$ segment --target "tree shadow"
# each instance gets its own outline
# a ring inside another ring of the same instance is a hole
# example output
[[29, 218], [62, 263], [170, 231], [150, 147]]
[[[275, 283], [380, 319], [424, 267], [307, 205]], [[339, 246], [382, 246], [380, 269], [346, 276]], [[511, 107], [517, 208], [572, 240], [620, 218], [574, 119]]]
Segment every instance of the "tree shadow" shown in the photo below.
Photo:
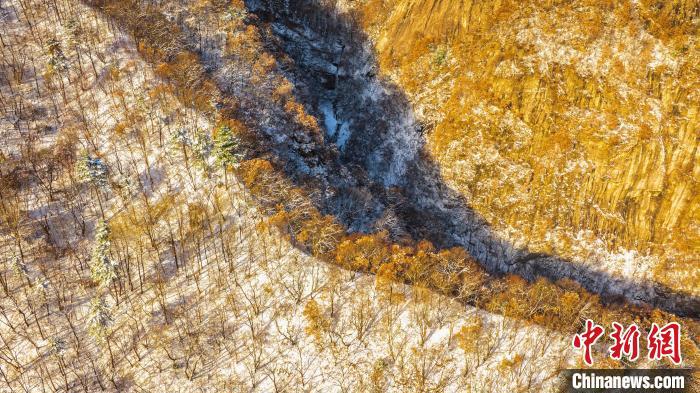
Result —
[[294, 96], [325, 130], [322, 165], [325, 169], [322, 174], [309, 175], [309, 171], [300, 170], [300, 165], [287, 162], [289, 150], [272, 149], [279, 160], [286, 163], [287, 174], [294, 181], [308, 183], [309, 176], [319, 178], [319, 206], [324, 213], [333, 215], [353, 232], [388, 231], [394, 239], [429, 240], [438, 248], [463, 247], [492, 274], [515, 273], [530, 281], [542, 276], [553, 281], [566, 278], [577, 282], [607, 303], [645, 304], [682, 316], [700, 318], [700, 297], [674, 290], [657, 282], [635, 282], [558, 256], [532, 252], [514, 245], [497, 235], [486, 220], [473, 209], [461, 194], [448, 186], [442, 179], [439, 167], [425, 151], [423, 135], [425, 128], [415, 119], [409, 100], [398, 86], [379, 76], [373, 45], [352, 15], [340, 12], [332, 5], [323, 5], [314, 0], [246, 0], [246, 6], [252, 15], [245, 22], [258, 25], [268, 48], [276, 57], [279, 67], [295, 85]]

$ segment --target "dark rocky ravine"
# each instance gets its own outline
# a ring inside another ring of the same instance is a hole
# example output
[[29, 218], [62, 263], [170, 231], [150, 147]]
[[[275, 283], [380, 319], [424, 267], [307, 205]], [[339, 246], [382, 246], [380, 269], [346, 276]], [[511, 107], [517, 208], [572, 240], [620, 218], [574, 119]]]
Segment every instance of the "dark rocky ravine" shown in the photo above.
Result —
[[328, 183], [335, 188], [334, 195], [324, 200], [324, 208], [353, 230], [366, 232], [385, 228], [397, 238], [407, 234], [414, 239], [428, 239], [439, 247], [462, 246], [492, 273], [515, 273], [529, 280], [542, 276], [552, 280], [566, 278], [576, 281], [608, 302], [628, 301], [634, 304], [648, 304], [679, 315], [697, 318], [700, 312], [700, 299], [688, 294], [678, 293], [657, 283], [639, 283], [551, 255], [540, 254], [517, 248], [497, 236], [490, 228], [489, 224], [470, 208], [464, 198], [441, 181], [440, 171], [423, 150], [423, 126], [414, 119], [409, 101], [397, 86], [378, 77], [372, 44], [354, 22], [334, 10], [322, 7], [313, 1], [293, 1], [286, 5], [260, 1], [248, 1], [247, 5], [261, 23], [270, 23], [273, 34], [265, 38], [279, 53], [294, 59], [294, 66], [287, 69], [287, 76], [295, 83], [297, 96], [327, 129], [326, 146], [337, 152], [335, 165], [355, 170], [356, 179], [349, 186], [364, 185], [372, 192], [372, 198], [353, 198], [346, 182], [335, 182], [332, 175], [327, 177]]
[[293, 94], [317, 120], [328, 128], [322, 144], [298, 130], [288, 130], [294, 126], [283, 120], [276, 122], [271, 117], [284, 118], [284, 110], [261, 104], [255, 88], [239, 81], [240, 64], [228, 67], [214, 41], [210, 43], [184, 20], [170, 16], [169, 20], [178, 24], [188, 47], [199, 53], [208, 73], [223, 92], [237, 98], [246, 122], [265, 134], [264, 149], [276, 163], [282, 165], [290, 179], [307, 187], [313, 187], [318, 207], [326, 214], [332, 214], [352, 232], [366, 233], [385, 230], [398, 242], [427, 239], [440, 248], [462, 246], [493, 275], [513, 273], [530, 280], [543, 277], [553, 281], [567, 277], [599, 296], [604, 302], [652, 306], [682, 316], [698, 318], [700, 311], [700, 298], [651, 282], [636, 282], [552, 255], [536, 253], [516, 247], [496, 234], [489, 225], [461, 196], [442, 181], [440, 171], [423, 149], [425, 125], [416, 120], [409, 101], [400, 88], [379, 76], [372, 43], [352, 18], [313, 0], [287, 1], [250, 0], [245, 3], [250, 13], [244, 23], [259, 25], [268, 50], [277, 59], [277, 66], [294, 85]]

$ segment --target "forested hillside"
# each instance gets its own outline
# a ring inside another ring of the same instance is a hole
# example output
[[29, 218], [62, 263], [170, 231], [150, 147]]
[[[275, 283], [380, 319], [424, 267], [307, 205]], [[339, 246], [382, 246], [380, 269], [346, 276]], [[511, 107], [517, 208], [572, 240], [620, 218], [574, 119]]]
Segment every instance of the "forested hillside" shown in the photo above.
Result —
[[371, 0], [357, 7], [366, 30], [374, 37], [382, 71], [403, 87], [425, 122], [431, 126], [426, 145], [447, 183], [461, 194], [503, 237], [537, 252], [556, 254], [636, 280], [654, 280], [697, 294], [700, 270], [700, 164], [698, 108], [700, 88], [698, 26], [700, 7], [696, 1], [525, 1], [495, 1]]
[[[465, 392], [560, 391], [560, 370], [583, 365], [570, 340], [588, 318], [602, 324], [636, 322], [645, 334], [652, 323], [681, 322], [683, 366], [698, 365], [697, 278], [696, 168], [688, 145], [698, 145], [692, 93], [678, 90], [668, 104], [675, 123], [657, 122], [649, 141], [638, 149], [664, 149], [664, 168], [691, 168], [686, 177], [674, 169], [657, 176], [659, 153], [637, 152], [638, 162], [621, 155], [619, 166], [661, 178], [663, 195], [649, 200], [674, 233], [642, 235], [605, 232], [618, 237], [609, 244], [600, 227], [585, 227], [601, 250], [588, 260], [575, 252], [589, 244], [573, 239], [565, 249], [540, 247], [543, 238], [514, 225], [511, 238], [494, 217], [570, 232], [572, 226], [543, 224], [544, 216], [508, 215], [500, 198], [519, 198], [525, 212], [531, 203], [547, 203], [543, 196], [553, 178], [568, 182], [572, 190], [583, 184], [578, 177], [539, 177], [544, 193], [535, 195], [490, 183], [511, 177], [502, 168], [474, 177], [474, 192], [449, 174], [465, 159], [483, 158], [491, 135], [505, 122], [525, 131], [531, 119], [513, 105], [483, 104], [490, 115], [479, 117], [480, 94], [463, 83], [468, 67], [490, 63], [475, 54], [459, 56], [452, 45], [469, 35], [475, 19], [485, 29], [514, 14], [498, 12], [463, 22], [421, 29], [428, 39], [395, 39], [464, 11], [424, 4], [269, 1], [0, 0], [0, 392], [196, 391], [207, 392]], [[552, 156], [549, 168], [572, 156], [569, 151], [536, 153], [555, 127], [549, 122], [545, 133], [525, 141], [523, 161]], [[610, 360], [603, 342], [593, 348], [600, 368], [631, 367], [630, 362]], [[675, 270], [665, 275], [628, 273], [622, 263]], [[581, 196], [618, 171], [612, 164], [609, 175], [595, 170]], [[646, 198], [654, 181], [633, 179], [627, 184]], [[676, 77], [697, 71], [691, 61], [677, 61]], [[637, 367], [673, 367], [672, 362], [642, 359]], [[542, 212], [572, 207], [556, 198]], [[578, 134], [569, 137], [571, 150], [586, 144]], [[672, 34], [691, 34], [683, 23], [673, 23]], [[475, 195], [492, 190], [501, 193], [481, 202]], [[594, 152], [621, 150], [601, 142]], [[646, 253], [631, 238], [655, 245]], [[661, 24], [653, 39], [668, 42]], [[685, 52], [697, 51], [692, 36]], [[611, 245], [627, 247], [623, 258]], [[434, 8], [426, 18], [414, 11]], [[693, 85], [690, 79], [678, 82], [683, 89]], [[503, 138], [519, 134], [509, 127]]]

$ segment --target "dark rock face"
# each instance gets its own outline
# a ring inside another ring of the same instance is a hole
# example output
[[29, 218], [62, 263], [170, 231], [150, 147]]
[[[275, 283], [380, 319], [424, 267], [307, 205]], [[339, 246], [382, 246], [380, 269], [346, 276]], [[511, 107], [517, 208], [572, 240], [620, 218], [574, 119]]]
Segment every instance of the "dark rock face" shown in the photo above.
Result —
[[236, 95], [244, 88], [250, 96], [241, 100], [242, 109], [268, 137], [274, 160], [284, 164], [290, 179], [315, 186], [318, 206], [327, 214], [332, 214], [352, 232], [387, 230], [398, 241], [427, 239], [440, 248], [461, 246], [493, 274], [515, 273], [529, 280], [543, 277], [553, 280], [569, 278], [611, 303], [622, 298], [633, 304], [645, 304], [685, 316], [697, 317], [700, 312], [700, 298], [673, 291], [658, 284], [633, 282], [551, 255], [532, 252], [514, 245], [494, 232], [486, 220], [477, 213], [462, 196], [443, 181], [439, 169], [425, 151], [422, 133], [427, 127], [416, 121], [409, 101], [398, 86], [377, 76], [377, 66], [372, 44], [350, 16], [311, 0], [271, 2], [252, 0], [246, 3], [250, 14], [245, 22], [261, 25], [266, 45], [277, 59], [278, 67], [294, 85], [294, 96], [326, 129], [324, 138], [316, 140], [294, 130], [292, 125], [287, 126], [281, 114], [256, 101], [255, 91], [236, 82], [235, 66], [229, 67], [216, 51], [203, 44], [200, 51], [215, 79], [225, 93]]
[[[279, 54], [292, 58], [294, 66], [287, 70], [287, 76], [296, 85], [295, 92], [308, 111], [335, 128], [326, 132], [325, 148], [336, 152], [334, 162], [326, 162], [325, 180], [332, 191], [323, 202], [326, 211], [335, 215], [351, 229], [365, 232], [384, 228], [398, 236], [407, 234], [416, 239], [427, 239], [440, 247], [463, 246], [493, 274], [515, 273], [531, 281], [541, 276], [553, 280], [565, 278], [573, 280], [611, 303], [623, 299], [634, 304], [646, 304], [681, 315], [697, 317], [700, 312], [700, 298], [678, 293], [655, 283], [634, 282], [551, 255], [530, 252], [514, 246], [494, 233], [487, 222], [472, 209], [460, 194], [442, 182], [439, 169], [424, 152], [421, 125], [415, 121], [409, 101], [397, 86], [388, 81], [375, 78], [376, 65], [372, 44], [363, 33], [347, 16], [310, 0], [289, 1], [289, 7], [272, 9], [263, 2], [249, 1], [248, 7], [270, 26], [271, 35], [266, 38]], [[386, 213], [396, 217], [390, 228], [382, 227]], [[347, 139], [339, 144], [339, 130], [347, 127]], [[340, 179], [339, 173], [349, 173], [353, 180]]]

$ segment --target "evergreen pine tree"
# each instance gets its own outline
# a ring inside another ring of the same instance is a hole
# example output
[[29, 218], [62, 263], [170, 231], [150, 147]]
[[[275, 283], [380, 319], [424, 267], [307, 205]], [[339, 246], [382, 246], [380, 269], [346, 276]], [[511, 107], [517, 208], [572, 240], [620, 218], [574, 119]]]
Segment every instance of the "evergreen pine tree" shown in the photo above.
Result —
[[92, 279], [101, 286], [107, 288], [116, 278], [116, 268], [117, 264], [109, 257], [108, 253], [110, 245], [109, 234], [110, 233], [108, 225], [102, 220], [97, 226], [95, 236], [95, 246], [94, 246], [90, 263]]
[[88, 333], [98, 340], [104, 340], [107, 335], [109, 326], [111, 325], [113, 321], [109, 307], [104, 299], [96, 297], [91, 300], [91, 305], [88, 320]]
[[82, 180], [91, 182], [99, 187], [106, 187], [108, 184], [108, 167], [101, 159], [91, 157], [88, 153], [83, 153], [80, 158], [77, 165], [77, 171], [78, 177]]
[[225, 167], [230, 165], [235, 166], [240, 162], [243, 157], [239, 152], [240, 150], [240, 141], [231, 128], [227, 125], [223, 125], [218, 127], [214, 134], [213, 147], [213, 152], [218, 164]]
[[195, 139], [192, 148], [194, 160], [195, 163], [205, 170], [209, 169], [209, 159], [212, 153], [213, 148], [213, 144], [210, 136], [202, 132], [195, 132]]

